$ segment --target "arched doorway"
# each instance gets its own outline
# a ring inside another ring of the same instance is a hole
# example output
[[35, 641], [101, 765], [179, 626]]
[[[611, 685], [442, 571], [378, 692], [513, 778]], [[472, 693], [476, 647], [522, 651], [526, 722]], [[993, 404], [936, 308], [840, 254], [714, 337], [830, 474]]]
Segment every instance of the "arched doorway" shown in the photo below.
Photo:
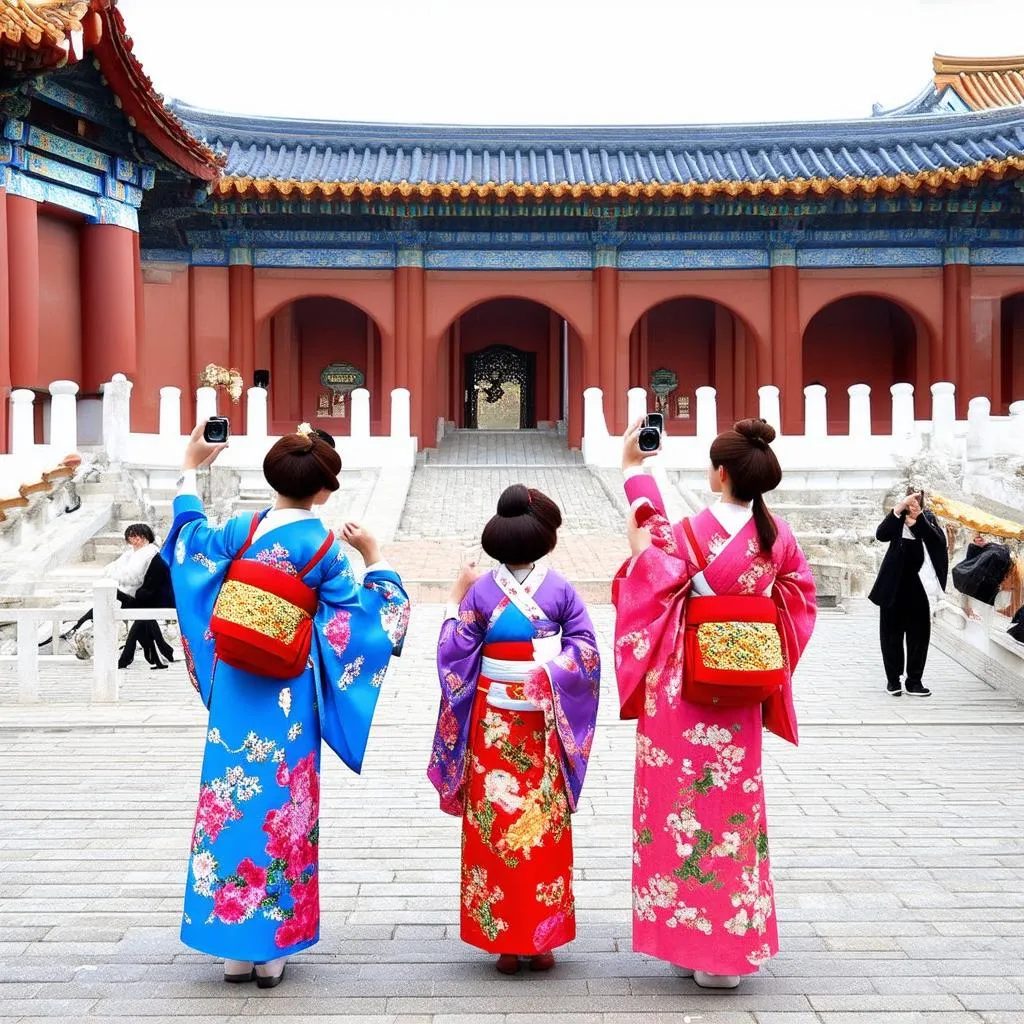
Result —
[[[574, 421], [581, 419], [580, 408], [582, 390], [579, 360], [570, 357], [579, 345], [574, 332], [562, 316], [544, 304], [528, 299], [504, 297], [487, 300], [463, 312], [445, 331], [439, 351], [438, 396], [443, 419], [454, 427], [484, 429], [555, 428], [568, 422], [571, 445]], [[574, 387], [581, 396], [571, 394]]]
[[276, 434], [292, 430], [301, 422], [308, 422], [335, 435], [348, 435], [351, 431], [351, 392], [358, 387], [367, 387], [371, 396], [371, 420], [379, 431], [383, 407], [380, 370], [380, 332], [374, 320], [355, 305], [336, 298], [308, 297], [290, 302], [269, 317], [266, 328], [269, 332], [270, 367], [269, 408], [270, 430]]
[[1018, 293], [1006, 297], [1001, 301], [1000, 320], [1000, 347], [1001, 393], [999, 397], [997, 411], [1004, 415], [1008, 413], [1010, 404], [1019, 400], [1024, 400], [1024, 293]]
[[828, 430], [833, 434], [847, 433], [849, 425], [849, 406], [848, 387], [862, 382], [871, 386], [872, 426], [877, 434], [891, 430], [891, 385], [900, 382], [917, 383], [920, 378], [918, 362], [919, 354], [928, 352], [928, 338], [921, 335], [926, 331], [907, 310], [893, 301], [882, 297], [859, 295], [836, 300], [818, 311], [808, 323], [803, 336], [803, 384], [823, 384], [828, 395]]
[[688, 297], [666, 300], [640, 315], [630, 334], [630, 387], [643, 387], [650, 393], [649, 408], [664, 413], [667, 433], [691, 436], [696, 433], [696, 388], [703, 386], [715, 386], [719, 424], [728, 424], [753, 413], [756, 408], [756, 374], [754, 337], [743, 320], [725, 306], [710, 299]]

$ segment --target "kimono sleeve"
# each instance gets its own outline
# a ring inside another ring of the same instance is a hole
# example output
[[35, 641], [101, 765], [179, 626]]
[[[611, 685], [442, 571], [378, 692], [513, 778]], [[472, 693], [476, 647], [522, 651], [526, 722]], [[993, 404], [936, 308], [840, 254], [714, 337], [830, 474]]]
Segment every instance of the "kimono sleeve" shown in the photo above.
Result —
[[487, 618], [477, 605], [477, 590], [474, 586], [461, 603], [458, 618], [446, 620], [442, 625], [438, 643], [437, 665], [441, 694], [438, 716], [427, 775], [439, 794], [441, 811], [457, 816], [463, 813], [463, 789], [469, 741], [470, 719], [477, 688], [487, 623]]
[[409, 621], [409, 600], [398, 574], [390, 570], [369, 572], [360, 583], [356, 581], [347, 558], [337, 545], [326, 559], [327, 567], [319, 584], [320, 601], [315, 620], [311, 655], [316, 686], [322, 737], [348, 767], [360, 773], [376, 704], [393, 652], [401, 647]]
[[210, 527], [201, 500], [194, 495], [179, 495], [174, 502], [175, 517], [161, 553], [169, 568], [178, 616], [186, 666], [190, 679], [208, 708], [211, 696], [214, 664], [214, 644], [209, 624], [215, 602], [232, 558], [244, 542], [251, 524], [251, 517], [236, 517], [220, 528]]
[[792, 676], [813, 632], [817, 612], [815, 583], [809, 565], [795, 538], [787, 529], [779, 534], [784, 546], [771, 596], [778, 610], [780, 630], [788, 672], [784, 690], [763, 703], [764, 727], [793, 744], [798, 743], [798, 727], [792, 693]]
[[616, 613], [614, 654], [616, 675], [620, 698], [620, 718], [637, 719], [642, 712], [647, 687], [663, 684], [678, 688], [681, 684], [681, 636], [685, 601], [691, 586], [691, 567], [685, 556], [685, 548], [665, 518], [656, 513], [645, 524], [652, 534], [652, 545], [638, 556], [622, 566], [612, 583], [612, 598]]
[[564, 598], [557, 620], [562, 632], [560, 653], [543, 666], [543, 672], [535, 674], [527, 684], [526, 696], [544, 711], [548, 729], [558, 736], [561, 769], [572, 810], [576, 808], [583, 784], [594, 737], [598, 710], [601, 665], [594, 628], [584, 602], [568, 583], [564, 583]]

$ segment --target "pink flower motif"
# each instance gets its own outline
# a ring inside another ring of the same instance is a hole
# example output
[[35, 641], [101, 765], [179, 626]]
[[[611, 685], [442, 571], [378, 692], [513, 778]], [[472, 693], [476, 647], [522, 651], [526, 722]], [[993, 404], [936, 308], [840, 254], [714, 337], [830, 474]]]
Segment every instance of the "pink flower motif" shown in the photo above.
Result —
[[201, 789], [193, 838], [194, 844], [202, 833], [212, 842], [215, 842], [228, 821], [240, 820], [242, 815], [229, 797], [218, 795], [212, 787], [205, 786]]
[[289, 785], [290, 771], [286, 763], [282, 761], [277, 768], [276, 777], [277, 784], [282, 787], [288, 787]]
[[253, 888], [265, 889], [267, 880], [267, 870], [256, 865], [251, 858], [246, 858], [239, 865], [236, 873], [243, 879], [248, 887]]
[[244, 896], [245, 890], [239, 888], [233, 883], [228, 883], [214, 893], [214, 904], [213, 915], [226, 924], [237, 924], [243, 922], [247, 917], [249, 912]]
[[541, 921], [535, 930], [533, 938], [534, 948], [539, 952], [546, 952], [559, 944], [556, 940], [559, 933], [565, 924], [566, 918], [564, 912], [559, 912]]
[[340, 656], [344, 653], [351, 639], [350, 613], [339, 609], [323, 628], [324, 634], [333, 651]]
[[446, 747], [450, 750], [454, 750], [459, 737], [459, 728], [457, 719], [450, 705], [445, 703], [439, 719], [438, 730], [440, 736]]
[[294, 881], [311, 865], [316, 863], [317, 855], [314, 825], [318, 818], [319, 790], [319, 778], [315, 768], [315, 755], [311, 752], [289, 773], [288, 782], [290, 793], [289, 801], [280, 808], [267, 812], [263, 827], [269, 838], [265, 850], [272, 858], [285, 860], [285, 878]]
[[279, 926], [275, 933], [275, 944], [281, 949], [316, 938], [319, 915], [319, 893], [318, 874], [314, 873], [311, 879], [305, 883], [299, 882], [292, 886], [291, 895], [294, 902], [293, 916]]

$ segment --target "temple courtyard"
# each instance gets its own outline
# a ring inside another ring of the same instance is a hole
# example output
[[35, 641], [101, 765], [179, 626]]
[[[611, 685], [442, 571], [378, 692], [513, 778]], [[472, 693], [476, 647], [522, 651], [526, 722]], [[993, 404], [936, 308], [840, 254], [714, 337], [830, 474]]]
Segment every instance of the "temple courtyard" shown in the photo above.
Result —
[[160, 674], [137, 668], [124, 674], [118, 704], [89, 705], [89, 664], [41, 663], [43, 704], [17, 705], [14, 673], [0, 668], [0, 1022], [187, 1018], [198, 1024], [253, 1018], [284, 1022], [319, 1018], [400, 1024], [451, 1021], [515, 1024], [532, 1020], [745, 1024], [963, 1024], [1024, 1022], [1024, 774], [1024, 705], [1017, 694], [993, 687], [933, 649], [926, 681], [936, 693], [929, 701], [884, 695], [874, 616], [860, 604], [846, 612], [826, 610], [796, 681], [803, 743], [797, 748], [766, 740], [768, 811], [782, 944], [781, 954], [734, 992], [707, 992], [630, 949], [630, 820], [633, 725], [619, 722], [609, 648], [613, 618], [607, 603], [593, 606], [607, 666], [599, 735], [574, 829], [579, 936], [549, 975], [499, 976], [489, 959], [458, 940], [459, 821], [441, 815], [424, 774], [437, 704], [433, 649], [442, 607], [421, 602], [414, 610], [409, 641], [385, 685], [362, 778], [325, 755], [321, 836], [322, 940], [295, 960], [283, 985], [271, 991], [222, 983], [218, 965], [179, 944], [178, 927], [204, 732], [204, 713], [179, 664]]

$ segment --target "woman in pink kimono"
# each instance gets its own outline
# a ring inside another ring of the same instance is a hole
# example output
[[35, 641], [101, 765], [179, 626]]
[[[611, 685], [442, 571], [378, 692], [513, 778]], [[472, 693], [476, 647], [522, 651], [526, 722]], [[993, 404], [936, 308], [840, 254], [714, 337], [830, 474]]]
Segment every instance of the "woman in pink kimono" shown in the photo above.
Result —
[[[633, 847], [633, 949], [669, 961], [704, 988], [735, 988], [743, 975], [753, 973], [779, 949], [771, 875], [762, 771], [762, 727], [796, 744], [797, 729], [790, 678], [812, 632], [816, 614], [814, 583], [805, 558], [788, 525], [769, 514], [762, 497], [781, 483], [781, 468], [770, 446], [776, 432], [763, 420], [745, 420], [718, 436], [710, 448], [709, 486], [720, 499], [690, 520], [698, 552], [694, 552], [682, 524], [668, 524], [658, 487], [642, 470], [644, 457], [637, 443], [640, 422], [626, 434], [623, 463], [632, 511], [629, 534], [633, 557], [618, 573], [612, 594], [616, 609], [615, 661], [623, 718], [637, 720]], [[770, 596], [777, 607], [787, 681], [782, 691], [761, 705], [727, 708], [691, 703], [682, 697], [683, 622], [688, 601], [713, 594]]]

